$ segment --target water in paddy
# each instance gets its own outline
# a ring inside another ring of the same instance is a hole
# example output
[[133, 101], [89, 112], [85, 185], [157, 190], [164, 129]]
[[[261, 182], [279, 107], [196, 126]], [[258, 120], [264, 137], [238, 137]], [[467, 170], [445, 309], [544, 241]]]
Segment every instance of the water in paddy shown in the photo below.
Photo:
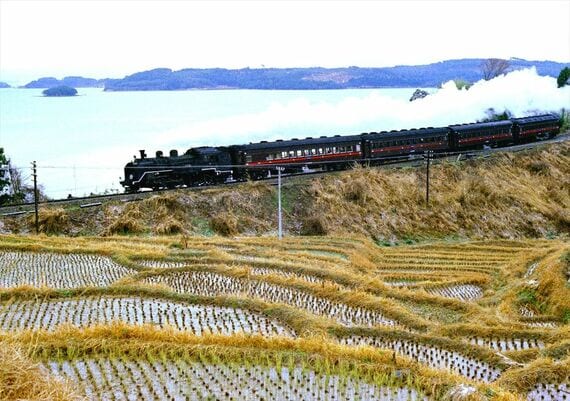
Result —
[[36, 159], [39, 169], [39, 181], [49, 196], [59, 198], [72, 194], [76, 196], [108, 190], [122, 191], [119, 182], [123, 175], [123, 166], [142, 148], [151, 156], [157, 150], [177, 149], [181, 152], [192, 146], [238, 144], [272, 139], [356, 133], [406, 128], [405, 122], [381, 118], [380, 108], [407, 103], [415, 88], [395, 89], [303, 91], [213, 90], [129, 92], [105, 92], [101, 89], [79, 89], [79, 97], [44, 98], [40, 89], [0, 89], [0, 143], [14, 165], [21, 167], [24, 178], [30, 175], [30, 163]]

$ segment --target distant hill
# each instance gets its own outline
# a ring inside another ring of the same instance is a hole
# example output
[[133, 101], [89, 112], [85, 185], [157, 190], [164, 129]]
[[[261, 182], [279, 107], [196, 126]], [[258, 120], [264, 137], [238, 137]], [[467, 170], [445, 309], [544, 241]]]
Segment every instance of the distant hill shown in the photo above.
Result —
[[0, 82], [0, 88], [9, 88], [12, 87], [8, 84], [4, 82]]
[[105, 79], [100, 79], [86, 78], [78, 76], [69, 76], [59, 80], [53, 77], [46, 77], [40, 78], [29, 83], [21, 87], [24, 88], [50, 88], [63, 85], [66, 86], [84, 88], [101, 87], [101, 88], [105, 86]]
[[[471, 82], [482, 79], [481, 65], [484, 59], [460, 59], [440, 62], [426, 65], [371, 68], [348, 67], [344, 68], [273, 68], [253, 69], [247, 68], [234, 70], [218, 68], [204, 69], [185, 69], [176, 71], [166, 68], [160, 68], [133, 74], [121, 79], [109, 79], [105, 81], [105, 91], [212, 89], [335, 89], [358, 88], [399, 87], [437, 87], [444, 82], [454, 79], [460, 79]], [[539, 74], [557, 77], [562, 68], [570, 64], [547, 61], [530, 61], [519, 59], [510, 59], [510, 71], [534, 66]]]

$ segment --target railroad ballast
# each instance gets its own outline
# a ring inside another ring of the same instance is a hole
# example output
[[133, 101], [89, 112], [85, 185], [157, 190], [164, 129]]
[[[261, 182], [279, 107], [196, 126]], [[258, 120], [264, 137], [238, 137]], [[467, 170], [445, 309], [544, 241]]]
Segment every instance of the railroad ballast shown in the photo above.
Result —
[[212, 147], [207, 146], [191, 148], [181, 155], [172, 149], [167, 157], [160, 150], [152, 157], [148, 157], [144, 150], [125, 166], [125, 178], [121, 183], [129, 193], [145, 188], [156, 189], [220, 184], [225, 182], [258, 179], [275, 176], [280, 168], [285, 175], [307, 171], [323, 171], [344, 169], [356, 163], [371, 165], [376, 165], [430, 151], [437, 153], [454, 152], [478, 148], [503, 146], [535, 141], [554, 137], [560, 130], [560, 117], [554, 114], [543, 114], [534, 116], [482, 123], [475, 123], [394, 131], [373, 132], [343, 136], [339, 135], [314, 138], [268, 141], [239, 145]]

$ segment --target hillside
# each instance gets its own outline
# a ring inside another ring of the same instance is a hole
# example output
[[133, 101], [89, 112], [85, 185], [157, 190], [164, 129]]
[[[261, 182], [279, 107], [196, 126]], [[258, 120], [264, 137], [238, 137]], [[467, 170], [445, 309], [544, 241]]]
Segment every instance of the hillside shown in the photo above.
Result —
[[[233, 70], [219, 68], [205, 69], [185, 69], [176, 71], [166, 68], [159, 68], [130, 75], [120, 79], [105, 80], [105, 91], [159, 90], [210, 89], [333, 89], [393, 87], [438, 87], [444, 82], [455, 79], [459, 79], [469, 82], [474, 82], [483, 78], [481, 66], [484, 59], [461, 59], [459, 60], [450, 60], [426, 65], [400, 66], [381, 68], [361, 68], [357, 67], [339, 68], [248, 68]], [[547, 61], [530, 61], [518, 59], [510, 59], [510, 70], [535, 67], [539, 75], [547, 75], [556, 77], [567, 64]]]
[[88, 78], [77, 76], [70, 76], [62, 78], [61, 80], [53, 77], [44, 77], [37, 80], [32, 81], [21, 87], [26, 89], [37, 88], [49, 88], [59, 86], [68, 86], [78, 88], [82, 88], [103, 87], [105, 83], [106, 79], [98, 79]]
[[[517, 153], [498, 153], [488, 158], [438, 164], [431, 169], [431, 200], [428, 208], [425, 204], [425, 167], [397, 169], [356, 169], [320, 177], [298, 177], [285, 180], [283, 191], [284, 225], [286, 235], [315, 234], [343, 235], [347, 233], [364, 235], [382, 243], [412, 242], [428, 238], [541, 238], [568, 234], [570, 230], [570, 143], [563, 142]], [[80, 209], [76, 206], [64, 208], [41, 208], [40, 215], [44, 231], [69, 235], [105, 235], [117, 233], [150, 234], [182, 233], [204, 235], [276, 235], [276, 188], [262, 182], [252, 182], [218, 188], [183, 190], [153, 196], [137, 203], [108, 202], [99, 208]], [[32, 231], [32, 220], [28, 217], [5, 217], [0, 217], [0, 232], [25, 233]]]

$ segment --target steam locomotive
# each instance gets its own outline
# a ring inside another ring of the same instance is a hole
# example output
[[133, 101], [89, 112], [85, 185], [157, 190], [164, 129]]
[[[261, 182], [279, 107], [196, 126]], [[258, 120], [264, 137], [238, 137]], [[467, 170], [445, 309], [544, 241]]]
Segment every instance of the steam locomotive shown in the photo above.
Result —
[[551, 138], [560, 132], [560, 117], [553, 113], [499, 121], [391, 131], [373, 132], [343, 136], [339, 135], [300, 139], [265, 141], [243, 145], [212, 147], [207, 146], [191, 148], [181, 155], [175, 150], [171, 150], [168, 156], [157, 150], [155, 157], [148, 157], [145, 150], [140, 150], [140, 156], [125, 165], [125, 178], [121, 183], [127, 192], [135, 192], [143, 188], [156, 189], [220, 184], [232, 181], [255, 180], [276, 175], [278, 167], [286, 174], [314, 171], [338, 170], [347, 168], [355, 163], [374, 165], [400, 158], [408, 158], [427, 151], [437, 153], [454, 152], [480, 148], [517, 144]]

